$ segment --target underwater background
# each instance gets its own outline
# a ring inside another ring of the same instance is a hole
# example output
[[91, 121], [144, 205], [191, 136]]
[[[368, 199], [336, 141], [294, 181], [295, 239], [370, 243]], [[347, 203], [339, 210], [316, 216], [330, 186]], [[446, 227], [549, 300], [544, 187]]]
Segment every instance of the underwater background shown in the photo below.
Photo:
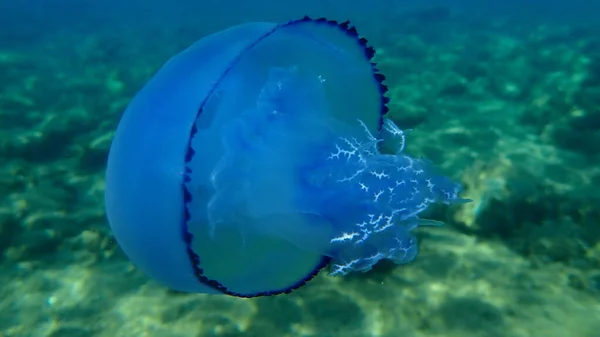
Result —
[[[88, 336], [135, 337], [224, 336], [423, 337], [427, 336], [554, 337], [600, 337], [600, 18], [600, 3], [593, 1], [501, 1], [344, 1], [338, 0], [278, 1], [148, 1], [0, 0], [0, 336]], [[287, 21], [306, 15], [351, 21], [377, 50], [376, 61], [388, 80], [392, 119], [403, 129], [409, 129], [406, 151], [413, 156], [427, 158], [464, 186], [463, 196], [475, 200], [470, 204], [432, 209], [426, 217], [446, 222], [443, 227], [417, 229], [421, 251], [414, 262], [400, 266], [382, 262], [369, 272], [334, 278], [323, 274], [289, 295], [251, 299], [176, 293], [152, 281], [129, 262], [112, 237], [104, 212], [104, 173], [109, 146], [118, 122], [130, 99], [166, 60], [205, 35], [248, 21]]]

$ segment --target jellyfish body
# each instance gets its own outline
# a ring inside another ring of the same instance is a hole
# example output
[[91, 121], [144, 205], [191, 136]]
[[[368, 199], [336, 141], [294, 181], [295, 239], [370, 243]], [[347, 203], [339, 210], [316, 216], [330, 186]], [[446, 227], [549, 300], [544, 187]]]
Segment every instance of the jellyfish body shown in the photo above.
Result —
[[[205, 38], [170, 60], [134, 98], [121, 120], [111, 147], [107, 168], [106, 197], [107, 215], [116, 239], [130, 259], [142, 270], [161, 283], [181, 291], [225, 294], [246, 297], [286, 293], [303, 285], [329, 264], [332, 275], [368, 270], [382, 258], [404, 264], [417, 255], [417, 244], [410, 231], [419, 225], [418, 214], [435, 202], [460, 202], [458, 184], [432, 172], [427, 164], [403, 154], [404, 134], [384, 116], [387, 111], [383, 77], [371, 62], [374, 52], [348, 23], [305, 18], [282, 24], [254, 23], [237, 26]], [[394, 153], [383, 153], [382, 145], [394, 149]]]

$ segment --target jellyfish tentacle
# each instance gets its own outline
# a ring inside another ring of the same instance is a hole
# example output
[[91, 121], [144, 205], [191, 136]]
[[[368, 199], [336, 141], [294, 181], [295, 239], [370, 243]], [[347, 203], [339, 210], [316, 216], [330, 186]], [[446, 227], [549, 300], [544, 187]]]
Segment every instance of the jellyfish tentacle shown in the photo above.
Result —
[[[410, 262], [417, 255], [417, 241], [410, 232], [420, 224], [418, 215], [435, 202], [450, 203], [461, 202], [458, 193], [460, 189], [458, 184], [434, 172], [425, 161], [416, 159], [399, 152], [392, 154], [382, 153], [376, 145], [380, 140], [374, 141], [374, 137], [368, 132], [364, 132], [362, 136], [349, 137], [338, 137], [327, 152], [323, 153], [322, 167], [307, 173], [314, 176], [307, 180], [317, 182], [321, 194], [330, 196], [319, 212], [331, 222], [334, 229], [329, 253], [333, 258], [331, 273], [335, 275], [343, 275], [353, 271], [367, 271], [381, 259], [388, 259], [398, 263]], [[390, 131], [390, 138], [403, 135], [398, 127], [390, 120], [385, 120], [384, 124]], [[404, 141], [401, 137], [395, 141]]]

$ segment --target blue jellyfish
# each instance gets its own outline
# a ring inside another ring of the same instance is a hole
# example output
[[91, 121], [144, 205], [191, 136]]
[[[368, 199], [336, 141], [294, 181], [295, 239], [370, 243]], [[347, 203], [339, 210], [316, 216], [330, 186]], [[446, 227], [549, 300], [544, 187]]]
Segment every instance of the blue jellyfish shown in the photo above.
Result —
[[354, 271], [369, 271], [379, 260], [388, 259], [399, 264], [413, 260], [417, 254], [417, 243], [411, 231], [424, 222], [417, 216], [433, 203], [461, 203], [458, 184], [438, 174], [424, 161], [412, 158], [404, 153], [404, 133], [386, 116], [387, 106], [385, 79], [371, 60], [376, 53], [349, 23], [306, 18], [283, 23], [250, 23], [236, 26], [203, 38], [167, 62], [133, 99], [121, 119], [110, 150], [107, 167], [105, 200], [108, 219], [117, 241], [134, 264], [158, 282], [180, 291], [251, 297], [287, 293], [302, 286], [325, 267], [333, 275], [344, 275]]

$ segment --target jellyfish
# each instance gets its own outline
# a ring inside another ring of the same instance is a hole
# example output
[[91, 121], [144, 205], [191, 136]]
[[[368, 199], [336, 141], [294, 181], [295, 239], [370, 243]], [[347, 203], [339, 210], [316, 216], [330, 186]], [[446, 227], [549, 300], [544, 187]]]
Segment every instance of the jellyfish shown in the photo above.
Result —
[[107, 163], [105, 200], [107, 216], [114, 236], [125, 253], [136, 266], [156, 281], [178, 291], [251, 297], [288, 293], [304, 285], [325, 268], [332, 276], [368, 271], [380, 260], [387, 259], [399, 264], [410, 262], [417, 254], [417, 243], [412, 231], [426, 222], [418, 216], [433, 203], [460, 203], [460, 185], [437, 173], [429, 163], [404, 153], [404, 132], [387, 116], [389, 100], [386, 96], [385, 77], [372, 61], [375, 51], [350, 23], [305, 17], [284, 23], [249, 23], [236, 26], [203, 38], [169, 60], [135, 96], [123, 114], [111, 146]]

